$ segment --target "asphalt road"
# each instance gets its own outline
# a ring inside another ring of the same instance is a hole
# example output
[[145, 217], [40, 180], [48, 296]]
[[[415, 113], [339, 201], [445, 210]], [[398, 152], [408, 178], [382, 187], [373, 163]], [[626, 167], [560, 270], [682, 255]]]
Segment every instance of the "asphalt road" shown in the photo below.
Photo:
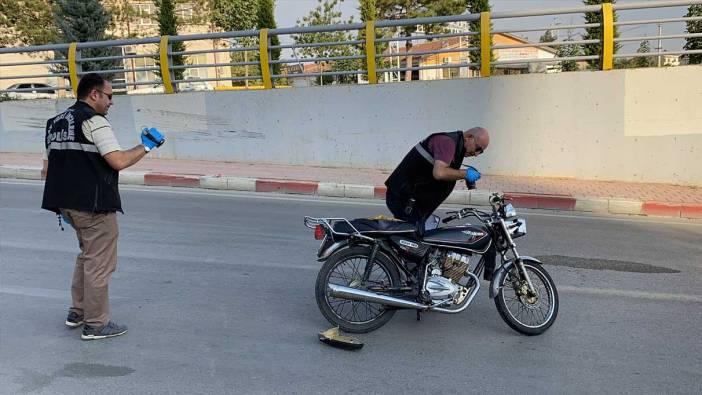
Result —
[[4, 181], [0, 183], [0, 393], [78, 394], [94, 392], [135, 394], [284, 393], [506, 393], [700, 393], [702, 381], [702, 222], [626, 217], [603, 217], [541, 211], [522, 212], [528, 220], [528, 235], [517, 240], [522, 254], [544, 257], [561, 293], [560, 315], [553, 327], [540, 337], [525, 337], [511, 330], [500, 317], [488, 296], [486, 282], [470, 309], [459, 315], [425, 314], [419, 323], [412, 311], [399, 312], [389, 324], [375, 332], [359, 336], [366, 346], [356, 353], [332, 348], [317, 340], [317, 333], [330, 327], [316, 308], [313, 286], [319, 265], [314, 258], [318, 243], [302, 222], [303, 215], [358, 217], [387, 212], [381, 202], [167, 188], [123, 187], [124, 216], [120, 215], [119, 263], [110, 288], [113, 320], [130, 326], [127, 335], [103, 341], [81, 342], [79, 330], [68, 330], [63, 323], [70, 302], [69, 285], [78, 245], [72, 230], [59, 231], [55, 217], [40, 208], [42, 183]]

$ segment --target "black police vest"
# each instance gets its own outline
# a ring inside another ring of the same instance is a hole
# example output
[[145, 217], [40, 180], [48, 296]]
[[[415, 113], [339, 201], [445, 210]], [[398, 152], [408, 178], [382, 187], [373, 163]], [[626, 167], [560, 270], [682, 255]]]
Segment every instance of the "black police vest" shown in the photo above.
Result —
[[448, 197], [455, 186], [456, 181], [443, 181], [435, 179], [433, 175], [434, 160], [432, 155], [429, 151], [428, 143], [431, 137], [440, 134], [450, 137], [456, 145], [453, 161], [449, 164], [451, 168], [460, 169], [465, 153], [464, 139], [461, 130], [456, 132], [432, 134], [410, 150], [398, 166], [388, 178], [385, 183], [387, 187], [387, 193], [395, 195], [406, 205], [411, 197], [416, 201], [415, 206], [421, 217], [426, 217], [433, 213], [444, 200]]
[[111, 167], [101, 155], [94, 143], [86, 138], [82, 130], [83, 122], [95, 116], [100, 116], [86, 102], [78, 101], [66, 111], [47, 121], [45, 140], [45, 148], [50, 149], [42, 204], [42, 208], [58, 213], [59, 208], [72, 209], [91, 212], [107, 212], [122, 211], [118, 185], [118, 172]]

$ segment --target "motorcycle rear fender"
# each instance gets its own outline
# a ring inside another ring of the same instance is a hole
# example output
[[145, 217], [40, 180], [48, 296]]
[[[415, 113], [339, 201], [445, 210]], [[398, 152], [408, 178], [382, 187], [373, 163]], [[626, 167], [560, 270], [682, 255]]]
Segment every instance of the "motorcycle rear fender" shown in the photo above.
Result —
[[321, 262], [326, 260], [334, 253], [340, 249], [348, 245], [349, 244], [349, 240], [348, 239], [344, 239], [344, 240], [339, 241], [332, 244], [319, 254], [317, 261]]
[[[515, 264], [513, 260], [509, 260], [501, 265], [495, 272], [493, 275], [493, 278], [490, 285], [490, 291], [489, 295], [493, 300], [497, 295], [499, 291], [499, 285], [503, 279], [512, 267]], [[522, 256], [519, 258], [523, 261], [527, 261], [541, 265], [543, 263], [537, 259], [533, 257], [527, 256]]]

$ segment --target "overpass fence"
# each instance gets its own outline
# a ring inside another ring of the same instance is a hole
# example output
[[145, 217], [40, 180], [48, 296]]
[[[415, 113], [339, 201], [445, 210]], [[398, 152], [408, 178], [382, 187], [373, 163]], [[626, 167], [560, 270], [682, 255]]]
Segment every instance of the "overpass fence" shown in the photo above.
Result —
[[[490, 77], [497, 70], [512, 66], [557, 65], [567, 62], [590, 62], [602, 70], [614, 69], [616, 59], [623, 58], [702, 54], [702, 50], [685, 50], [663, 51], [660, 45], [655, 52], [616, 53], [615, 47], [622, 43], [693, 38], [702, 40], [702, 33], [690, 33], [644, 36], [630, 35], [615, 37], [615, 26], [630, 32], [646, 25], [678, 24], [702, 20], [700, 16], [651, 19], [614, 20], [614, 12], [621, 12], [620, 19], [627, 11], [686, 6], [702, 4], [702, 0], [688, 0], [596, 5], [525, 12], [491, 12], [409, 19], [369, 21], [362, 23], [237, 31], [90, 42], [78, 42], [33, 46], [0, 48], [0, 59], [7, 54], [29, 54], [34, 60], [0, 62], [0, 80], [33, 81], [42, 78], [56, 78], [63, 82], [58, 87], [1, 89], [0, 94], [60, 90], [69, 96], [75, 92], [80, 76], [92, 71], [113, 79], [113, 88], [128, 91], [143, 86], [170, 94], [178, 91], [184, 84], [216, 82], [218, 86], [232, 87], [238, 84], [253, 82], [265, 89], [287, 86], [299, 79], [320, 79], [331, 77], [349, 82], [374, 84], [413, 79], [408, 73], [430, 70], [444, 70], [444, 77], [450, 78], [470, 76]], [[496, 34], [530, 33], [548, 30], [568, 33], [568, 38], [545, 43], [516, 42], [492, 44]], [[550, 16], [581, 16], [599, 14], [600, 23], [563, 24], [535, 27], [530, 27], [529, 18]], [[494, 57], [496, 51], [519, 51], [530, 48], [540, 49], [553, 55], [548, 57], [531, 56], [511, 59], [507, 56]], [[599, 53], [589, 55], [565, 56], [557, 49], [567, 46], [592, 45], [601, 47]], [[424, 56], [441, 55], [460, 53], [459, 59], [415, 66], [411, 59]], [[573, 32], [582, 32], [589, 28], [601, 28], [602, 36], [597, 39], [573, 39]], [[227, 61], [195, 62], [186, 59], [202, 55], [224, 54]], [[346, 39], [338, 41], [315, 41], [321, 34], [343, 32]], [[516, 21], [524, 28], [492, 28], [493, 22]], [[197, 69], [225, 70], [215, 76], [198, 76]], [[231, 71], [236, 67], [256, 72], [251, 75], [237, 75]], [[46, 69], [38, 73], [17, 73], [18, 68]], [[432, 42], [449, 43], [423, 50], [421, 45]], [[286, 43], [274, 45], [271, 39], [275, 36], [288, 39]], [[179, 42], [186, 44], [186, 50], [174, 52], [173, 45]], [[253, 55], [241, 61], [234, 61], [236, 53]], [[179, 64], [173, 60], [179, 55], [187, 60]], [[278, 49], [284, 54], [278, 60], [273, 56]], [[191, 49], [197, 41], [205, 48]], [[95, 69], [95, 63], [101, 63], [108, 66]], [[186, 69], [191, 74], [186, 78], [181, 77]], [[416, 31], [410, 37], [403, 32]], [[135, 66], [137, 59], [143, 66]], [[479, 27], [471, 31], [470, 25]]]

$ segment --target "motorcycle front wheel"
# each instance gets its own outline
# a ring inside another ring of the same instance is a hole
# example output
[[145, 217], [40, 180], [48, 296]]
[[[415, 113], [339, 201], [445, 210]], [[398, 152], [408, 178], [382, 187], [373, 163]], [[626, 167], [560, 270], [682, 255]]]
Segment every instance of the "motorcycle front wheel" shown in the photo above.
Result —
[[551, 277], [541, 265], [533, 262], [522, 261], [535, 290], [535, 294], [529, 294], [527, 283], [520, 274], [517, 265], [513, 265], [507, 274], [500, 279], [498, 295], [494, 298], [497, 309], [504, 321], [513, 329], [525, 335], [538, 335], [546, 331], [555, 321], [558, 313], [559, 303], [557, 290]]
[[400, 280], [399, 273], [395, 265], [390, 259], [380, 252], [376, 254], [371, 273], [367, 282], [362, 284], [362, 278], [366, 264], [370, 258], [371, 248], [367, 246], [356, 245], [339, 251], [329, 258], [320, 269], [316, 282], [316, 300], [321, 313], [332, 325], [337, 326], [344, 331], [352, 333], [366, 333], [377, 329], [386, 324], [395, 313], [395, 309], [380, 304], [361, 301], [355, 301], [333, 297], [330, 293], [328, 284], [334, 284], [376, 292], [382, 292], [383, 288], [396, 287]]

